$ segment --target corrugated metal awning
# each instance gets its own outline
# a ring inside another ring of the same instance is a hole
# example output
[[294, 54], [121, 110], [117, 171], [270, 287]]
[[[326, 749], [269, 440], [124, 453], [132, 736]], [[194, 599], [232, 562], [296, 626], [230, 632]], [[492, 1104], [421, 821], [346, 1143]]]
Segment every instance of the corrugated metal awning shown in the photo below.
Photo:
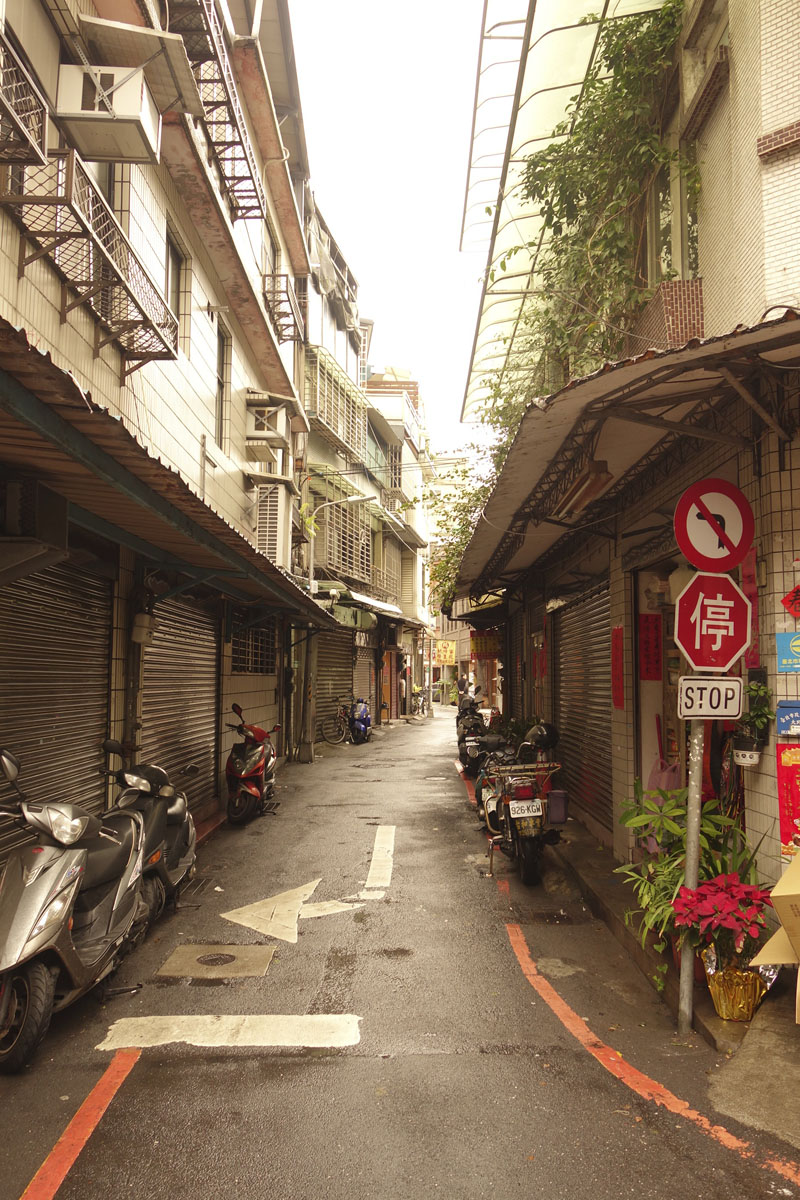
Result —
[[72, 377], [29, 344], [26, 334], [0, 318], [0, 464], [9, 470], [37, 477], [69, 501], [72, 520], [89, 522], [96, 532], [125, 535], [126, 543], [146, 558], [197, 572], [209, 585], [243, 598], [256, 598], [323, 628], [336, 628], [336, 623], [283, 571], [195, 493], [176, 471], [152, 455], [119, 419], [93, 402]]

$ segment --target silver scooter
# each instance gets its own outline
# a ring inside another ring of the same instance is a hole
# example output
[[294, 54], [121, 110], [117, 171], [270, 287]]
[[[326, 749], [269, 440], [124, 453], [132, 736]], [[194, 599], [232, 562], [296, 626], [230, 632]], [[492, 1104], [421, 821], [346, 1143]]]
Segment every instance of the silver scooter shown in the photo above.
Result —
[[99, 818], [68, 802], [34, 802], [27, 799], [17, 784], [20, 763], [10, 751], [0, 748], [0, 770], [17, 795], [13, 800], [0, 804], [0, 811], [37, 837], [12, 852], [0, 876], [0, 1073], [16, 1073], [29, 1061], [48, 1030], [51, 1015], [85, 994], [109, 974], [144, 935], [148, 925], [148, 910], [141, 895], [145, 827], [141, 814], [125, 804], [137, 802], [139, 793], [133, 788], [119, 796], [114, 811]]

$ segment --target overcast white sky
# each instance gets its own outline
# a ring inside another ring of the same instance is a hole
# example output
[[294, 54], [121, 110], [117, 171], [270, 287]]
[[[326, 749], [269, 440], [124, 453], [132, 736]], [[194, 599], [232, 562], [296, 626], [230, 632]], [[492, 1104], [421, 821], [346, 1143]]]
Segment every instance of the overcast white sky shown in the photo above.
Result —
[[470, 428], [458, 425], [477, 316], [483, 258], [458, 251], [466, 175], [483, 0], [289, 0], [312, 184], [318, 205], [359, 284], [359, 313], [376, 321], [369, 361], [378, 372], [388, 365], [406, 368], [418, 379], [435, 450], [452, 448], [469, 438]]

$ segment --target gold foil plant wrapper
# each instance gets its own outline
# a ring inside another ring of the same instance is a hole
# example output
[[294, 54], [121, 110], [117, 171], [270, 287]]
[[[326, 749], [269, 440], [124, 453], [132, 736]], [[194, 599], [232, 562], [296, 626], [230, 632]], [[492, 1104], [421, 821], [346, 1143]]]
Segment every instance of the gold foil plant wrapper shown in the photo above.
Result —
[[728, 963], [721, 966], [712, 945], [702, 952], [708, 986], [716, 1012], [723, 1019], [737, 1021], [747, 1021], [751, 1020], [762, 999], [777, 978], [779, 967], [772, 965], [754, 968]]

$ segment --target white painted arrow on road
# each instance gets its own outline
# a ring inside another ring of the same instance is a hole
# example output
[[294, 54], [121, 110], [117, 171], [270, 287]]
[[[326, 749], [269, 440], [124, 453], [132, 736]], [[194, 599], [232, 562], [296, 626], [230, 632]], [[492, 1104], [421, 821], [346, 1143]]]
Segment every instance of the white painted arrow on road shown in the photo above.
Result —
[[338, 901], [330, 901], [311, 904], [305, 903], [322, 880], [317, 879], [301, 886], [220, 915], [226, 919], [261, 933], [287, 942], [296, 943], [298, 939], [298, 917], [316, 917], [354, 910], [364, 906], [359, 904], [349, 904]]

